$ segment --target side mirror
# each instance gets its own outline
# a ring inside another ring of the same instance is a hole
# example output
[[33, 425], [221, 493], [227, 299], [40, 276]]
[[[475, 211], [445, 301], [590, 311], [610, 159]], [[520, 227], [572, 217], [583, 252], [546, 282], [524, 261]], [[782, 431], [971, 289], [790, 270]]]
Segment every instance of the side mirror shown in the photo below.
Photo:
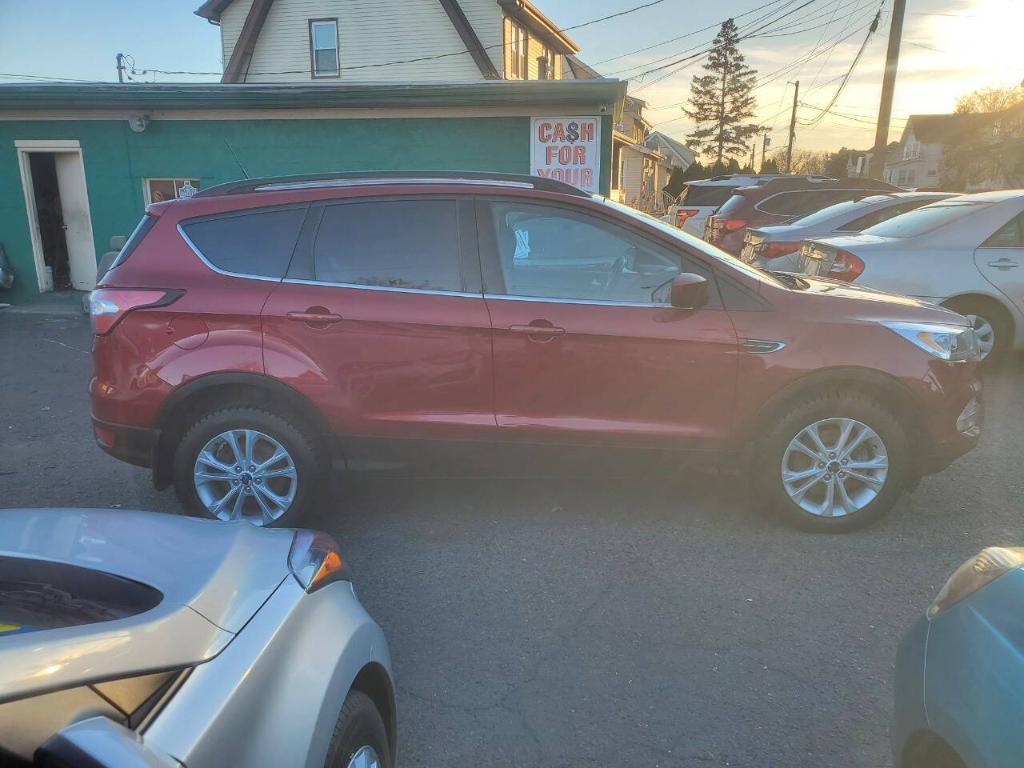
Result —
[[681, 309], [696, 309], [706, 306], [709, 300], [709, 294], [708, 281], [702, 276], [691, 273], [682, 273], [675, 277], [671, 283], [670, 302], [673, 307]]
[[108, 718], [97, 716], [71, 724], [52, 737], [35, 751], [33, 765], [43, 768], [180, 768], [180, 763], [168, 756], [157, 753], [146, 746], [137, 734]]

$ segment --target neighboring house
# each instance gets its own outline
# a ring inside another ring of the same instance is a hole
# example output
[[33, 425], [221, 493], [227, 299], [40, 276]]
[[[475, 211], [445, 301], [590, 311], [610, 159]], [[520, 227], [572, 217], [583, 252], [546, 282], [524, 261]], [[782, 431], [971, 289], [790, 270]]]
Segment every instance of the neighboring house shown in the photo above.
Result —
[[873, 151], [861, 151], [853, 150], [847, 158], [846, 171], [847, 178], [867, 178], [869, 174], [870, 163], [873, 156]]
[[350, 80], [367, 81], [420, 81], [576, 79], [586, 67], [580, 62], [567, 62], [580, 48], [528, 0], [403, 0], [397, 3], [380, 0], [208, 0], [195, 12], [221, 28], [225, 83], [267, 83]]
[[650, 213], [663, 213], [668, 206], [662, 191], [671, 173], [672, 164], [667, 154], [656, 147], [646, 144], [651, 136], [651, 125], [643, 116], [644, 101], [627, 95], [620, 119], [613, 130], [611, 198]]
[[884, 180], [900, 186], [927, 190], [940, 188], [944, 153], [948, 149], [971, 141], [992, 119], [991, 114], [970, 113], [910, 115], [897, 147], [889, 153], [885, 164]]
[[685, 170], [696, 160], [696, 152], [681, 142], [658, 131], [651, 132], [645, 142], [647, 147], [663, 154], [666, 158], [671, 169], [678, 168]]

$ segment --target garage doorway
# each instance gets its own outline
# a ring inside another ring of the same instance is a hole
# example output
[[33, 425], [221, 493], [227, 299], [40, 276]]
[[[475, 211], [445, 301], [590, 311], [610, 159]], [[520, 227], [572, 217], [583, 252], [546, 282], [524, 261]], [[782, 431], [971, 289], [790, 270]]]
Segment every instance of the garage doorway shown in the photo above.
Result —
[[90, 290], [95, 287], [97, 265], [82, 153], [78, 141], [15, 141], [19, 162], [40, 293], [55, 290]]

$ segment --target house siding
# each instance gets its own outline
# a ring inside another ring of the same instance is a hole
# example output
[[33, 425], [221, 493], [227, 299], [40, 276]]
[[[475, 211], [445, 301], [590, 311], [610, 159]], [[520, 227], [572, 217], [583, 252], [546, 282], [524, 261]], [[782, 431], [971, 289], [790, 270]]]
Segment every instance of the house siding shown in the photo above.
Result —
[[[520, 24], [527, 31], [527, 80], [534, 80], [539, 79], [539, 71], [538, 58], [543, 54], [546, 47], [543, 42], [524, 25]], [[511, 28], [514, 22], [510, 17], [504, 17], [502, 24], [502, 42], [504, 63], [499, 69], [507, 79], [521, 79], [512, 77], [512, 67]], [[556, 53], [554, 57], [555, 63], [555, 69], [554, 76], [548, 79], [561, 79], [565, 78], [566, 69], [563, 54]]]
[[[482, 74], [468, 52], [431, 60], [376, 67], [371, 65], [465, 51], [466, 47], [438, 0], [404, 0], [400, 3], [383, 3], [377, 0], [276, 0], [271, 7], [254, 49], [245, 82], [263, 83], [311, 80], [308, 22], [312, 19], [337, 18], [341, 79], [368, 81], [467, 80], [482, 79]], [[235, 0], [222, 12], [221, 21], [225, 66], [229, 60], [253, 0]], [[486, 33], [476, 24], [500, 28], [501, 9], [493, 2], [494, 24], [486, 25], [486, 9], [483, 0], [463, 4], [464, 11], [486, 47]], [[489, 44], [501, 44], [500, 31]], [[495, 64], [500, 68], [500, 57]]]

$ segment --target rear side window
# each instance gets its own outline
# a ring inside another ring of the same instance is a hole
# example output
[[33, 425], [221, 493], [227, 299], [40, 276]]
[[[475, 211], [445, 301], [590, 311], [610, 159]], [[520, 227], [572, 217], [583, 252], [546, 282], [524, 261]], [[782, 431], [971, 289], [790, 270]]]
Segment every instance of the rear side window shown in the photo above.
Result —
[[928, 200], [918, 200], [885, 207], [862, 216], [850, 222], [839, 228], [840, 231], [846, 231], [859, 232], [887, 220], [920, 207], [927, 204]]
[[315, 279], [322, 281], [355, 285], [455, 292], [463, 291], [456, 203], [452, 200], [396, 200], [338, 204], [325, 208], [314, 246]]
[[913, 237], [943, 226], [983, 208], [985, 204], [965, 202], [950, 202], [925, 206], [893, 218], [864, 230], [863, 233], [884, 237], [903, 238]]
[[682, 206], [719, 207], [730, 198], [737, 187], [725, 185], [699, 185], [691, 184], [686, 186], [678, 199], [677, 204]]
[[183, 224], [182, 229], [190, 241], [206, 260], [219, 270], [235, 274], [275, 278], [282, 278], [286, 272], [306, 211], [305, 207], [264, 210], [190, 221]]
[[768, 198], [756, 207], [763, 212], [781, 215], [796, 216], [803, 216], [840, 202], [859, 199], [865, 197], [868, 193], [863, 190], [818, 189], [787, 192], [783, 192]]
[[985, 241], [981, 247], [998, 248], [1020, 248], [1024, 247], [1024, 214], [1021, 214], [1010, 221]]
[[124, 263], [143, 240], [157, 222], [157, 217], [147, 214], [145, 214], [119, 252], [117, 256], [108, 269], [108, 271]]

